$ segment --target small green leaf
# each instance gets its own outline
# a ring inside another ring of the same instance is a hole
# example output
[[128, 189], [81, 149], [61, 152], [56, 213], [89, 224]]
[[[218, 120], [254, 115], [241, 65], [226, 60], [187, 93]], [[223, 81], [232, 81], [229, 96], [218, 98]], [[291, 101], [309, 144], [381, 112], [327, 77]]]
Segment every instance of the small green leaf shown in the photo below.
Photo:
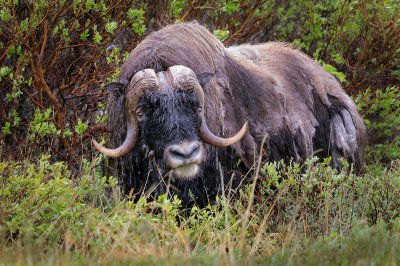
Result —
[[11, 131], [10, 126], [11, 126], [9, 122], [6, 122], [4, 127], [2, 128], [2, 132], [5, 134], [11, 134]]
[[84, 41], [88, 39], [87, 38], [91, 35], [89, 33], [89, 29], [85, 29], [85, 31], [80, 34], [80, 39]]
[[78, 123], [75, 127], [75, 132], [79, 135], [81, 135], [87, 128], [88, 127], [87, 124], [83, 123], [79, 118]]
[[115, 29], [117, 28], [118, 24], [118, 23], [113, 21], [108, 23], [105, 26], [106, 31], [112, 34]]

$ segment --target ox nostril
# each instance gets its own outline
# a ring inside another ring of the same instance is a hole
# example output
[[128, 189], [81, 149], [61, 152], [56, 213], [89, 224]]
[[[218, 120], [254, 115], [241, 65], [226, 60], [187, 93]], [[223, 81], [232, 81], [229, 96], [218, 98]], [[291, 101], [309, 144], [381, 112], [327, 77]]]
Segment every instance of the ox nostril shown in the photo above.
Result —
[[192, 157], [199, 149], [199, 145], [195, 143], [190, 144], [192, 145], [186, 146], [178, 145], [173, 147], [170, 149], [170, 153], [175, 156], [180, 157], [186, 159]]

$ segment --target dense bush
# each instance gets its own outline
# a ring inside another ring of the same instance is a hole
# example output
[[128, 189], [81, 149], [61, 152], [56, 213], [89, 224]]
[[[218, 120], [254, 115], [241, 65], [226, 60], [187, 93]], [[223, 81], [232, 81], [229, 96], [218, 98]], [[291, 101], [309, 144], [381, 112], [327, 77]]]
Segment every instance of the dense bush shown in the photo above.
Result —
[[[398, 160], [387, 172], [361, 176], [355, 175], [347, 164], [340, 173], [329, 167], [329, 160], [317, 164], [315, 158], [305, 162], [308, 167], [305, 172], [300, 171], [301, 165], [285, 166], [274, 163], [266, 163], [261, 167], [267, 176], [256, 186], [260, 193], [255, 193], [254, 184], [244, 186], [236, 197], [231, 196], [238, 193], [228, 190], [217, 200], [216, 204], [200, 210], [195, 206], [188, 210], [180, 210], [180, 199], [162, 196], [156, 201], [147, 202], [144, 197], [137, 203], [121, 199], [114, 179], [102, 177], [96, 169], [99, 159], [91, 164], [84, 162], [78, 179], [72, 179], [66, 166], [61, 163], [50, 164], [47, 157], [43, 157], [35, 164], [24, 164], [12, 162], [0, 163], [0, 214], [0, 261], [28, 260], [42, 262], [57, 260], [80, 259], [98, 263], [169, 260], [173, 261], [194, 260], [198, 257], [206, 261], [211, 258], [230, 262], [267, 260], [284, 262], [294, 254], [301, 254], [299, 261], [321, 262], [328, 261], [354, 261], [371, 260], [370, 252], [379, 253], [379, 260], [387, 262], [400, 260], [398, 247], [400, 222], [400, 169]], [[322, 243], [326, 243], [323, 249], [313, 249]], [[35, 251], [41, 247], [53, 252]], [[23, 251], [12, 256], [19, 248]], [[358, 256], [353, 257], [354, 247]], [[327, 256], [322, 258], [314, 254]], [[338, 253], [344, 257], [337, 258]]]
[[356, 100], [357, 103], [365, 117], [364, 121], [369, 131], [370, 144], [367, 148], [367, 162], [376, 164], [382, 162], [380, 163], [390, 164], [392, 160], [400, 158], [400, 93], [398, 87], [389, 87], [384, 90], [377, 89], [373, 94], [369, 89], [359, 94]]

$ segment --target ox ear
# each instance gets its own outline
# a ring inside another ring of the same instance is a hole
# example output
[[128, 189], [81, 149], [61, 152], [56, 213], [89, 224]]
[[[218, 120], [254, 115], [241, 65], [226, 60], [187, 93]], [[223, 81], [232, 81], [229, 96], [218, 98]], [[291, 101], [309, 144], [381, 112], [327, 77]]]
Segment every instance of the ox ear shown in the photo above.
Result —
[[215, 75], [214, 73], [207, 72], [203, 72], [205, 73], [202, 73], [198, 75], [197, 74], [197, 78], [201, 86], [204, 88], [210, 81]]
[[106, 84], [105, 87], [107, 90], [111, 92], [114, 96], [119, 97], [124, 91], [124, 87], [126, 86], [122, 83], [118, 82], [113, 82]]

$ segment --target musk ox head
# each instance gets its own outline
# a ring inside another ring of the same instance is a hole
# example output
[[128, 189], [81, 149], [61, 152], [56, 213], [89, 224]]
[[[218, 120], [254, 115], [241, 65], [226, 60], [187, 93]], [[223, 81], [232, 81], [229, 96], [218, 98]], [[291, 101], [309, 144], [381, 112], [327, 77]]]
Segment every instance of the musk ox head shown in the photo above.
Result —
[[[94, 140], [94, 145], [99, 151], [111, 157], [120, 157], [130, 152], [140, 139], [141, 143], [152, 153], [157, 160], [163, 162], [167, 171], [171, 171], [176, 178], [183, 180], [188, 180], [197, 176], [201, 170], [201, 165], [206, 157], [206, 151], [203, 142], [220, 147], [232, 145], [240, 140], [246, 132], [247, 122], [236, 135], [230, 138], [222, 138], [215, 135], [208, 129], [204, 115], [204, 103], [205, 99], [202, 87], [214, 76], [208, 72], [198, 76], [190, 69], [180, 65], [169, 67], [166, 71], [155, 73], [154, 69], [145, 69], [136, 73], [131, 80], [126, 91], [126, 106], [127, 132], [125, 141], [121, 146], [115, 149], [109, 149], [101, 146]], [[115, 83], [111, 86], [124, 86]]]

